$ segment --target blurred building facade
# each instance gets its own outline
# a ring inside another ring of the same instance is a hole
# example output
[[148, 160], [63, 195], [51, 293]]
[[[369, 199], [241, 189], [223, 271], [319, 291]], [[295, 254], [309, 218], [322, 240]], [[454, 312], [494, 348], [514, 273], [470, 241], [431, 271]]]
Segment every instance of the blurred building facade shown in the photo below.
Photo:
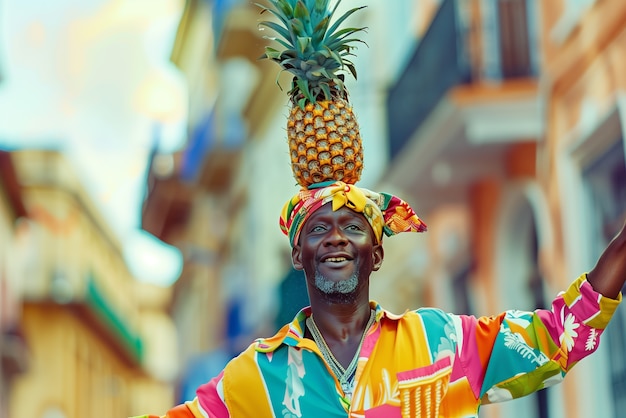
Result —
[[[178, 392], [180, 402], [194, 396], [195, 386], [218, 373], [230, 357], [241, 350], [257, 335], [271, 331], [275, 308], [275, 288], [289, 268], [286, 249], [273, 244], [279, 239], [278, 213], [293, 184], [288, 164], [278, 162], [276, 156], [284, 154], [283, 141], [256, 141], [257, 133], [273, 129], [275, 138], [281, 138], [280, 126], [268, 120], [279, 117], [282, 97], [276, 93], [277, 87], [266, 80], [275, 78], [274, 68], [263, 67], [257, 60], [262, 47], [257, 31], [258, 8], [246, 2], [228, 1], [191, 1], [187, 2], [171, 59], [185, 75], [189, 84], [189, 141], [185, 150], [172, 156], [154, 155], [149, 182], [149, 192], [144, 205], [143, 228], [164, 241], [181, 249], [185, 262], [181, 277], [175, 285], [171, 309], [180, 344], [179, 362], [186, 372], [180, 377]], [[159, 169], [165, 159], [171, 161], [170, 170], [164, 172]], [[267, 245], [259, 244], [268, 234], [273, 237]], [[259, 168], [254, 159], [265, 159], [265, 166]]]
[[19, 271], [19, 254], [16, 250], [23, 230], [20, 220], [24, 217], [26, 213], [12, 158], [9, 152], [0, 152], [0, 417], [7, 418], [9, 411], [9, 403], [12, 384], [19, 375], [27, 371], [29, 362], [26, 343], [20, 323], [22, 300]]
[[[443, 0], [397, 80], [390, 87], [387, 101], [390, 165], [380, 184], [400, 190], [429, 224], [423, 255], [407, 263], [395, 262], [382, 274], [402, 284], [409, 279], [422, 285], [410, 287], [414, 299], [452, 311], [483, 315], [507, 309], [529, 309], [543, 307], [579, 273], [589, 270], [624, 218], [626, 185], [623, 98], [622, 53], [626, 7], [619, 1], [588, 1], [538, 2], [521, 0], [468, 2]], [[563, 384], [515, 402], [484, 408], [482, 415], [516, 417], [619, 416], [624, 395], [623, 371], [614, 371], [623, 347], [622, 312], [613, 323], [598, 354], [577, 367]], [[401, 303], [387, 286], [381, 294], [389, 306]]]
[[[8, 176], [6, 158], [2, 160], [3, 203], [11, 202], [12, 211], [3, 211], [3, 234], [9, 236], [3, 243], [2, 313], [3, 392], [7, 392], [4, 379], [10, 379], [8, 399], [3, 398], [2, 406], [9, 417], [40, 417], [131, 416], [153, 408], [167, 408], [174, 400], [171, 382], [177, 373], [175, 340], [171, 319], [164, 313], [172, 290], [142, 285], [130, 275], [121, 254], [120, 246], [94, 206], [68, 162], [57, 152], [32, 150], [9, 153], [14, 175]], [[12, 232], [5, 234], [5, 223]], [[24, 346], [14, 346], [20, 340]], [[19, 214], [20, 224], [14, 221]]]
[[[361, 126], [365, 152], [364, 187], [397, 193], [413, 205], [430, 229], [423, 237], [401, 236], [386, 240], [386, 262], [372, 280], [372, 297], [394, 312], [430, 304], [453, 312], [484, 315], [507, 309], [543, 307], [579, 273], [589, 270], [626, 213], [624, 63], [626, 4], [618, 0], [536, 2], [532, 0], [399, 0], [392, 3], [374, 2], [350, 23], [369, 27], [368, 47], [357, 52], [358, 81], [347, 84]], [[183, 346], [178, 359], [183, 368], [227, 346], [225, 357], [251, 336], [274, 332], [273, 317], [293, 303], [278, 293], [283, 279], [292, 277], [288, 243], [278, 230], [278, 215], [283, 204], [297, 189], [290, 173], [285, 137], [286, 94], [274, 84], [278, 70], [275, 64], [258, 60], [266, 43], [257, 29], [259, 9], [246, 1], [188, 1], [172, 59], [186, 75], [191, 92], [189, 142], [186, 151], [172, 156], [154, 155], [150, 190], [144, 209], [144, 228], [185, 253], [185, 271], [175, 287], [171, 311]], [[576, 367], [565, 383], [527, 398], [482, 409], [481, 416], [548, 418], [597, 416], [618, 417], [626, 395], [626, 367], [619, 354], [624, 351], [625, 313], [620, 310], [596, 355]], [[359, 1], [345, 0], [341, 7], [360, 5]], [[192, 379], [183, 373], [180, 384]]]

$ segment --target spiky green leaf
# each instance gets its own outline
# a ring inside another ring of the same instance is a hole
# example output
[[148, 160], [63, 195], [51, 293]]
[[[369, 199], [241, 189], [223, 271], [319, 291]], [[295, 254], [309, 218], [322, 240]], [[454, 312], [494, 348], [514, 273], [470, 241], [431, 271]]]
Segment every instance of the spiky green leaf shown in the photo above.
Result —
[[294, 18], [297, 19], [302, 23], [304, 31], [307, 35], [312, 33], [311, 22], [309, 11], [305, 5], [301, 0], [298, 0], [295, 7], [294, 12]]
[[301, 56], [305, 56], [306, 52], [310, 54], [312, 50], [311, 45], [311, 38], [309, 37], [299, 37], [297, 38], [298, 46], [298, 50]]
[[324, 40], [326, 34], [326, 30], [328, 26], [330, 21], [330, 17], [326, 15], [326, 17], [319, 21], [313, 29], [312, 36], [315, 47], [318, 48]]
[[282, 67], [286, 69], [295, 68], [301, 68], [301, 60], [297, 58], [291, 58], [289, 59], [283, 59], [280, 63]]
[[352, 49], [358, 49], [354, 45], [354, 43], [362, 43], [366, 45], [367, 45], [365, 42], [359, 39], [355, 38], [349, 38], [351, 39], [347, 39], [343, 40], [336, 44], [331, 44], [328, 46], [331, 50], [339, 52], [342, 51], [349, 51]]
[[264, 56], [265, 58], [274, 59], [279, 59], [282, 53], [282, 51], [277, 50], [268, 46], [265, 47], [265, 52]]
[[265, 39], [276, 42], [282, 45], [285, 49], [290, 49], [294, 47], [285, 41], [279, 38], [268, 36], [263, 36], [263, 39]]
[[270, 13], [276, 17], [282, 22], [284, 26], [287, 26], [287, 24], [289, 20], [292, 16], [290, 15], [286, 15], [279, 10], [268, 8], [258, 3], [254, 3], [258, 6], [262, 8], [261, 13], [262, 14], [266, 12]]
[[329, 84], [325, 82], [321, 82], [319, 85], [324, 94], [325, 99], [327, 100], [331, 100], [332, 96], [331, 90]]
[[259, 22], [259, 26], [263, 26], [268, 28], [274, 31], [275, 32], [288, 42], [292, 42], [292, 38], [290, 32], [286, 29], [278, 24], [274, 22], [268, 21], [261, 21], [263, 22]]
[[330, 55], [330, 58], [334, 60], [339, 63], [341, 63], [343, 62], [341, 57], [333, 50], [327, 47], [326, 48]]
[[333, 18], [343, 0], [263, 0], [268, 2], [269, 6], [265, 8], [259, 5], [263, 11], [269, 11], [278, 20], [274, 22], [263, 22], [260, 26], [276, 31], [276, 37], [263, 37], [276, 42], [285, 49], [281, 52], [278, 48], [268, 47], [263, 57], [278, 63], [284, 70], [294, 75], [289, 94], [293, 102], [303, 105], [323, 98], [328, 99], [347, 95], [344, 84], [344, 73], [351, 73], [356, 79], [356, 70], [354, 64], [349, 60], [355, 50], [357, 42], [366, 43], [356, 38], [355, 34], [366, 29], [358, 27], [341, 28], [348, 17], [365, 7], [355, 7], [342, 14], [335, 22]]
[[289, 24], [291, 33], [294, 40], [295, 41], [298, 37], [302, 36], [306, 36], [306, 34], [303, 23], [299, 20], [295, 18], [291, 20], [290, 20]]
[[312, 11], [314, 16], [324, 16], [326, 13], [328, 9], [329, 0], [315, 0], [314, 7], [313, 5]]
[[365, 27], [357, 28], [350, 27], [348, 28], [344, 28], [333, 33], [329, 32], [328, 31], [324, 40], [325, 42], [334, 41], [338, 39], [344, 38], [349, 35], [356, 32], [360, 31], [364, 31], [366, 29]]
[[292, 5], [285, 1], [275, 1], [277, 2], [273, 2], [277, 7], [278, 11], [279, 9], [287, 19], [291, 19], [294, 15], [294, 11]]
[[[334, 23], [328, 30], [329, 31], [326, 32], [331, 34], [335, 32], [340, 25], [349, 17], [354, 13], [366, 7], [367, 6], [362, 6], [351, 9], [345, 13], [336, 21]], [[337, 6], [339, 3], [338, 1]]]
[[304, 79], [298, 79], [297, 78], [296, 83], [300, 92], [305, 96], [305, 98], [311, 102], [315, 102], [315, 98], [313, 97], [309, 88], [309, 84], [308, 80]]
[[356, 67], [350, 62], [348, 63], [347, 63], [344, 65], [348, 68], [355, 80], [357, 80], [357, 76]]

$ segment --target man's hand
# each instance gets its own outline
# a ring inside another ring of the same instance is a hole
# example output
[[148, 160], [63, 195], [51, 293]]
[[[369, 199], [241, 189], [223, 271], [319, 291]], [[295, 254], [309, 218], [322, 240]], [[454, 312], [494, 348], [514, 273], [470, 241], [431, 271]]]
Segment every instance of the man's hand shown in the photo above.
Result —
[[613, 239], [602, 253], [595, 267], [588, 273], [587, 278], [589, 282], [595, 290], [605, 296], [614, 299], [616, 299], [626, 280], [626, 222], [618, 233]]

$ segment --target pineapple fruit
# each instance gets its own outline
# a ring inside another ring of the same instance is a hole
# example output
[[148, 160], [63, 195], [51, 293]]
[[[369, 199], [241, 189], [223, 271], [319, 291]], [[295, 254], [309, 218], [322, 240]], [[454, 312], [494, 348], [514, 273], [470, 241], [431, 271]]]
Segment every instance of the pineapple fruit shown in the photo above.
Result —
[[349, 58], [357, 42], [365, 43], [352, 35], [366, 28], [341, 28], [341, 24], [351, 15], [365, 6], [350, 9], [333, 22], [330, 21], [342, 0], [337, 0], [331, 9], [329, 0], [266, 0], [271, 4], [267, 7], [259, 4], [263, 12], [268, 12], [278, 18], [272, 21], [261, 21], [260, 25], [275, 32], [277, 37], [265, 37], [283, 46], [280, 50], [267, 46], [262, 57], [278, 63], [283, 70], [293, 74], [293, 81], [289, 91], [290, 109], [287, 124], [287, 134], [293, 174], [297, 182], [304, 187], [320, 182], [340, 180], [354, 185], [360, 178], [363, 167], [363, 149], [357, 120], [348, 99], [348, 93], [344, 84], [344, 73], [348, 70], [356, 80], [356, 68]]

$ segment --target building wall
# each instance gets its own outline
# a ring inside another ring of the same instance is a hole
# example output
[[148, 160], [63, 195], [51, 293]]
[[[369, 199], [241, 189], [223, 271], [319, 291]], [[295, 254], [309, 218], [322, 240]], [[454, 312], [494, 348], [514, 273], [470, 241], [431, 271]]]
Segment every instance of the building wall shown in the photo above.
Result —
[[119, 355], [102, 343], [102, 336], [97, 335], [90, 327], [81, 320], [78, 313], [61, 305], [26, 304], [23, 316], [23, 327], [28, 341], [31, 360], [31, 367], [28, 373], [16, 382], [11, 405], [11, 416], [46, 417], [52, 409], [57, 409], [64, 417], [101, 416], [125, 416], [130, 411], [129, 400], [124, 394], [128, 393], [131, 386], [132, 376], [127, 366], [120, 361]]
[[24, 287], [24, 302], [20, 323], [28, 347], [29, 369], [14, 381], [9, 405], [11, 416], [26, 416], [39, 417], [130, 416], [151, 411], [165, 411], [174, 401], [172, 383], [178, 371], [176, 364], [176, 341], [171, 320], [165, 312], [172, 290], [153, 287], [137, 283], [126, 267], [118, 244], [85, 193], [71, 166], [58, 153], [42, 151], [24, 151], [13, 154], [29, 220], [27, 244], [23, 260], [25, 267], [19, 280]]
[[[591, 241], [598, 227], [583, 172], [615, 145], [623, 142], [623, 91], [626, 78], [624, 58], [626, 6], [620, 1], [597, 1], [574, 16], [569, 2], [540, 2], [542, 68], [539, 78], [542, 100], [545, 104], [545, 131], [537, 143], [510, 146], [505, 155], [506, 176], [478, 179], [472, 183], [469, 203], [471, 252], [474, 267], [470, 279], [471, 301], [475, 314], [487, 314], [511, 308], [529, 309], [538, 300], [548, 301], [580, 274], [591, 269], [599, 252], [607, 242]], [[546, 391], [549, 417], [620, 416], [613, 406], [615, 391], [610, 375], [609, 337], [605, 336], [599, 351], [574, 368], [564, 383]], [[481, 417], [518, 416], [519, 411], [532, 411], [535, 405], [530, 399], [483, 408]], [[437, 218], [443, 208], [438, 208], [427, 216]], [[530, 283], [533, 277], [540, 278], [541, 284]], [[568, 19], [569, 31], [564, 30]]]
[[14, 373], [9, 369], [9, 365], [5, 363], [5, 357], [9, 355], [9, 350], [13, 351], [9, 345], [9, 336], [4, 334], [16, 328], [20, 313], [20, 300], [16, 291], [16, 283], [9, 276], [10, 272], [9, 265], [9, 257], [10, 249], [14, 240], [14, 216], [3, 193], [0, 196], [0, 418], [8, 418], [8, 403], [12, 380]]
[[7, 152], [0, 152], [0, 418], [7, 418], [9, 413], [9, 402], [13, 383], [16, 377], [28, 369], [28, 360], [25, 350], [24, 338], [20, 324], [22, 309], [22, 295], [21, 274], [23, 270], [24, 240], [24, 235], [26, 231], [26, 221], [22, 219], [24, 215], [19, 184], [15, 180], [15, 173], [11, 155]]
[[[387, 304], [401, 309], [424, 304], [459, 312], [466, 304], [474, 314], [492, 314], [508, 308], [532, 309], [536, 303], [548, 301], [581, 273], [591, 268], [599, 252], [606, 243], [593, 238], [599, 234], [611, 234], [602, 230], [597, 217], [584, 173], [609, 150], [624, 151], [623, 140], [625, 64], [624, 59], [626, 4], [618, 1], [586, 2], [591, 5], [575, 11], [572, 6], [583, 2], [537, 2], [534, 9], [537, 32], [528, 36], [539, 41], [534, 47], [540, 61], [536, 80], [502, 80], [485, 66], [494, 64], [493, 49], [486, 41], [494, 33], [484, 11], [498, 6], [498, 1], [462, 2], [466, 20], [472, 78], [471, 84], [456, 86], [441, 102], [454, 109], [448, 123], [462, 126], [448, 141], [454, 145], [446, 150], [444, 142], [449, 139], [432, 127], [442, 119], [441, 114], [431, 117], [424, 128], [414, 134], [414, 142], [423, 144], [419, 151], [443, 162], [453, 157], [456, 147], [468, 146], [462, 137], [481, 121], [476, 104], [493, 106], [485, 126], [495, 129], [501, 124], [503, 115], [509, 126], [521, 128], [483, 142], [475, 141], [466, 151], [466, 160], [475, 158], [485, 166], [503, 166], [486, 175], [468, 165], [464, 176], [453, 164], [448, 171], [449, 181], [423, 193], [424, 184], [435, 182], [436, 178], [416, 164], [424, 161], [418, 153], [410, 154], [405, 165], [401, 157], [391, 163], [399, 166], [401, 175], [412, 180], [397, 181], [402, 177], [390, 173], [384, 183], [399, 188], [406, 200], [419, 207], [424, 198], [434, 203], [421, 216], [430, 227], [420, 254], [424, 261], [406, 254], [380, 270], [394, 283], [394, 289], [411, 289], [412, 300], [394, 299], [392, 290], [381, 289]], [[616, 416], [612, 397], [616, 390], [610, 376], [609, 338], [605, 338], [599, 352], [576, 367], [563, 384], [547, 390], [548, 417], [577, 416]], [[523, 91], [519, 87], [533, 85], [541, 107], [540, 120], [543, 127], [531, 137], [517, 123], [523, 116], [514, 112], [509, 119], [497, 110]], [[483, 408], [480, 415], [485, 417], [540, 416], [536, 409], [536, 400], [531, 398]], [[467, 261], [469, 274], [449, 262], [450, 248], [466, 248], [453, 259]], [[449, 186], [462, 184], [454, 194], [467, 197], [451, 205], [445, 193]], [[460, 282], [465, 285], [467, 301], [451, 296]], [[479, 160], [479, 156], [497, 148], [502, 151], [492, 160]], [[398, 248], [388, 239], [386, 258]], [[617, 193], [613, 200], [624, 200]], [[463, 282], [454, 281], [464, 275]]]
[[[594, 242], [591, 237], [598, 233], [610, 235], [609, 231], [597, 231], [604, 226], [597, 222], [597, 214], [591, 209], [594, 204], [585, 184], [584, 171], [617, 143], [624, 153], [624, 125], [622, 96], [626, 83], [626, 28], [626, 4], [619, 1], [594, 1], [589, 7], [573, 12], [574, 2], [565, 2], [561, 5], [553, 3], [541, 3], [545, 21], [544, 54], [548, 124], [545, 147], [542, 151], [542, 183], [547, 197], [549, 214], [554, 230], [555, 243], [553, 250], [557, 260], [549, 266], [550, 275], [559, 285], [566, 278], [591, 268], [600, 250], [608, 241]], [[584, 417], [593, 414], [610, 417], [621, 415], [614, 407], [613, 397], [619, 395], [610, 379], [611, 353], [609, 349], [609, 335], [605, 335], [600, 352], [574, 370], [566, 388], [569, 401], [565, 409], [574, 416]], [[586, 227], [576, 227], [583, 219], [587, 219]], [[618, 195], [612, 195], [615, 201], [624, 200]], [[623, 332], [613, 326], [611, 332]], [[603, 136], [602, 130], [611, 132]]]
[[[37, 304], [27, 303], [24, 308], [22, 323], [29, 347], [30, 367], [28, 372], [16, 380], [10, 405], [10, 417], [24, 416], [45, 418], [50, 417], [77, 417], [98, 416], [125, 417], [149, 410], [159, 411], [168, 408], [173, 401], [171, 388], [166, 384], [150, 379], [140, 370], [129, 365], [107, 341], [111, 338], [98, 332], [93, 325], [85, 321], [81, 311], [57, 304]], [[53, 415], [51, 411], [55, 411], [63, 415]]]

